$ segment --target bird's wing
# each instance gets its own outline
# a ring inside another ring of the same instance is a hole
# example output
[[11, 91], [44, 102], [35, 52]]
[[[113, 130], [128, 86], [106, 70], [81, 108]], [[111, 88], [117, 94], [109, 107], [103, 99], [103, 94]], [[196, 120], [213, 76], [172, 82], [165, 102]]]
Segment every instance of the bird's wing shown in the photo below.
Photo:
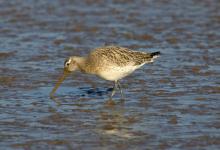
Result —
[[93, 60], [91, 61], [97, 64], [101, 64], [106, 63], [117, 66], [123, 66], [134, 65], [132, 66], [140, 65], [149, 61], [150, 62], [152, 58], [151, 53], [147, 53], [136, 51], [131, 50], [127, 48], [116, 46], [108, 46], [104, 47], [101, 47], [96, 49], [92, 51], [88, 57], [88, 59]]

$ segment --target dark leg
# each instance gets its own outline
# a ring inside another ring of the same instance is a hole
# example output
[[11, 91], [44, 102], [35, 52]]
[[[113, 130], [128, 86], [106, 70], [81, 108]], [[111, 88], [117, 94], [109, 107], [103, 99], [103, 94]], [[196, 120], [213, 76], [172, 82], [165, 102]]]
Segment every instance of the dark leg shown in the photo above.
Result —
[[114, 84], [113, 90], [111, 95], [111, 99], [113, 97], [117, 89], [117, 81], [115, 81]]
[[124, 98], [123, 93], [120, 82], [118, 81], [117, 80], [117, 84], [120, 91], [121, 97], [123, 100]]

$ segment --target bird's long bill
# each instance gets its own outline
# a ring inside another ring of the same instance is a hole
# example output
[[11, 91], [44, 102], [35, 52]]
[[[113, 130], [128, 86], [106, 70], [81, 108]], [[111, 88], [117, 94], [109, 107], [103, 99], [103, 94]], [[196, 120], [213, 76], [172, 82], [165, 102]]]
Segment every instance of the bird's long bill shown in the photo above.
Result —
[[65, 79], [70, 72], [69, 72], [64, 69], [63, 75], [59, 78], [55, 86], [50, 93], [50, 95], [52, 98], [54, 94], [61, 84]]

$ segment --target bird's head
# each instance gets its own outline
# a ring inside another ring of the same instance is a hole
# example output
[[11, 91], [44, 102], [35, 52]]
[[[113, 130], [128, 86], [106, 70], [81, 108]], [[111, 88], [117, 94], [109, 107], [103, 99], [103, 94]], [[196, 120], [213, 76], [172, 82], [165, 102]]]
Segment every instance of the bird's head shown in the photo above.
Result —
[[68, 72], [72, 72], [78, 70], [78, 67], [76, 57], [72, 56], [74, 57], [69, 57], [69, 58], [65, 60], [64, 65], [64, 70]]
[[78, 69], [78, 64], [77, 66], [76, 58], [74, 57], [69, 57], [69, 58], [65, 60], [64, 65], [63, 75], [59, 78], [55, 86], [52, 90], [50, 94], [51, 99], [58, 88], [68, 75], [72, 72]]
[[73, 56], [69, 57], [69, 58], [65, 60], [64, 65], [63, 75], [59, 78], [55, 86], [52, 90], [50, 94], [50, 95], [52, 98], [54, 94], [60, 85], [64, 80], [70, 73], [79, 69], [79, 65], [81, 64], [81, 66], [84, 61], [84, 58], [82, 57]]

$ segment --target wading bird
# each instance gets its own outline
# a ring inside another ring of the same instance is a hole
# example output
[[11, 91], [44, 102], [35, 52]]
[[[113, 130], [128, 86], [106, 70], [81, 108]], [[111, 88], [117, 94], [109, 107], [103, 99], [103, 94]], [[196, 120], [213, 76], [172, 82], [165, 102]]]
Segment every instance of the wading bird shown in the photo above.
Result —
[[114, 81], [114, 85], [113, 90], [111, 94], [111, 99], [115, 93], [117, 88], [120, 90], [121, 96], [123, 99], [123, 94], [121, 86], [119, 82], [119, 80], [127, 76], [133, 72], [135, 70], [147, 63], [152, 63], [156, 57], [157, 58], [160, 54], [160, 52], [147, 53], [145, 52], [135, 51], [127, 48], [116, 46], [106, 46], [104, 47], [96, 48], [90, 53], [86, 57], [72, 56], [67, 59], [66, 60], [64, 64], [64, 72], [62, 77], [60, 78], [51, 92], [50, 95], [52, 97], [62, 82], [69, 73], [73, 72], [78, 70], [84, 73], [97, 75], [98, 76], [106, 80], [113, 81]]

